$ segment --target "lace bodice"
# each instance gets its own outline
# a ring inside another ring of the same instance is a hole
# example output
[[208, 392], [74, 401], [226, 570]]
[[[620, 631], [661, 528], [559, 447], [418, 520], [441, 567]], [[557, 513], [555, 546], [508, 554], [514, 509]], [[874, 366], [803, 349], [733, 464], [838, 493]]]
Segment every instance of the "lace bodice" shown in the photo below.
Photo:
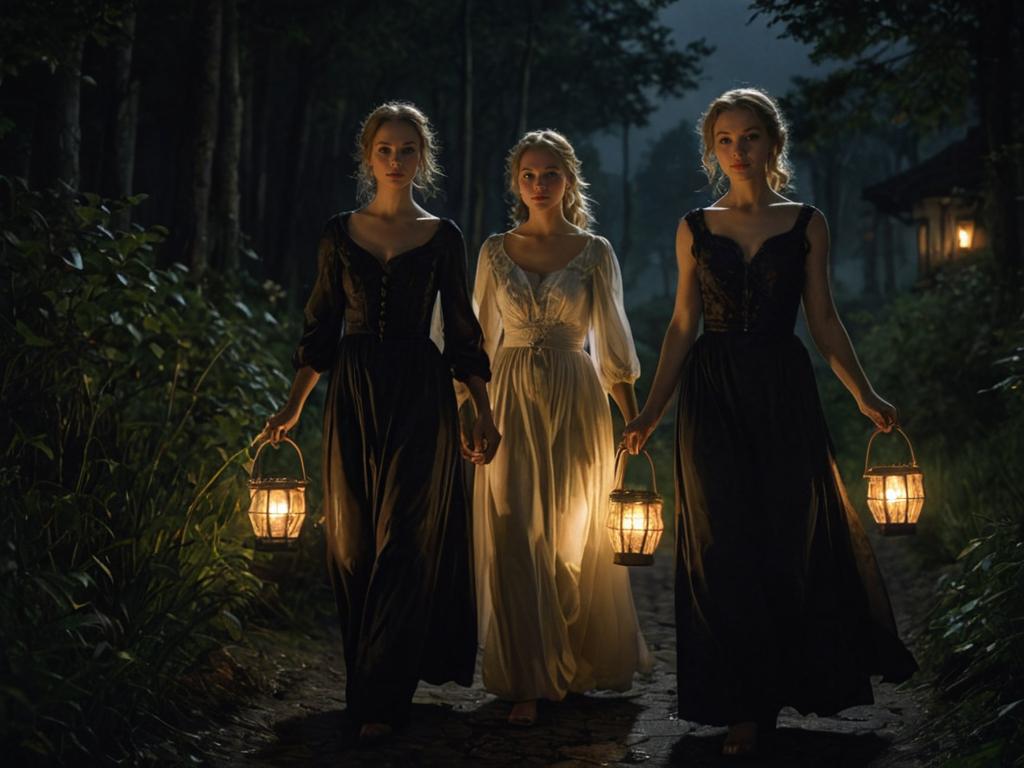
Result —
[[685, 217], [693, 235], [693, 255], [696, 261], [703, 305], [704, 329], [710, 331], [738, 331], [750, 333], [789, 334], [793, 332], [805, 280], [805, 260], [807, 252], [806, 227], [815, 210], [812, 206], [803, 204], [794, 224], [790, 229], [767, 238], [747, 262], [738, 243], [728, 237], [711, 232], [707, 225], [703, 208], [691, 211]]
[[477, 268], [474, 302], [484, 334], [486, 352], [492, 360], [501, 347], [522, 347], [574, 351], [588, 346], [604, 388], [608, 390], [617, 382], [633, 382], [639, 375], [639, 365], [624, 308], [621, 273], [611, 245], [604, 237], [592, 236], [583, 250], [561, 269], [533, 279], [509, 257], [503, 246], [503, 235], [493, 235], [482, 246]]

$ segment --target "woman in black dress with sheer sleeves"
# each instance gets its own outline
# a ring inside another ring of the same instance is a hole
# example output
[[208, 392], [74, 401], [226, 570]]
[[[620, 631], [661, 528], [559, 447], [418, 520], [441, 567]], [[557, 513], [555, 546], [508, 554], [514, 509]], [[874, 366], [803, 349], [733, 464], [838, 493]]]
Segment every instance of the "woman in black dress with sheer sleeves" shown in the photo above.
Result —
[[[432, 134], [424, 116], [411, 105], [390, 103], [375, 110], [364, 123], [359, 155], [375, 193], [362, 210], [330, 218], [320, 241], [317, 281], [306, 307], [304, 334], [293, 359], [297, 372], [288, 405], [268, 422], [265, 434], [274, 441], [297, 422], [304, 400], [322, 372], [330, 371], [323, 432], [324, 505], [329, 563], [340, 615], [347, 673], [346, 704], [365, 741], [381, 738], [406, 719], [418, 680], [471, 685], [477, 648], [468, 505], [464, 487], [453, 378], [468, 384], [480, 415], [464, 454], [480, 464], [490, 460], [500, 438], [491, 420], [485, 385], [490, 375], [481, 333], [468, 296], [464, 239], [453, 221], [433, 218], [412, 201], [412, 186], [428, 180], [433, 166]], [[443, 354], [430, 338], [431, 318], [439, 296], [444, 326]]]
[[[907, 680], [917, 666], [897, 635], [888, 597], [865, 533], [846, 497], [835, 463], [809, 356], [793, 329], [801, 299], [814, 342], [867, 417], [887, 431], [896, 423], [896, 409], [872, 390], [835, 310], [828, 283], [828, 233], [821, 212], [778, 195], [788, 178], [785, 160], [785, 128], [774, 101], [754, 88], [726, 92], [711, 105], [703, 120], [704, 164], [713, 174], [720, 168], [729, 179], [729, 191], [710, 208], [693, 211], [680, 223], [676, 241], [680, 275], [675, 308], [647, 403], [623, 436], [632, 452], [643, 446], [678, 385], [676, 470], [679, 511], [676, 541], [676, 603], [679, 717], [730, 728], [722, 752], [726, 755], [751, 755], [784, 706], [824, 715], [872, 701], [871, 674], [893, 681]], [[698, 319], [705, 325], [697, 338]]]

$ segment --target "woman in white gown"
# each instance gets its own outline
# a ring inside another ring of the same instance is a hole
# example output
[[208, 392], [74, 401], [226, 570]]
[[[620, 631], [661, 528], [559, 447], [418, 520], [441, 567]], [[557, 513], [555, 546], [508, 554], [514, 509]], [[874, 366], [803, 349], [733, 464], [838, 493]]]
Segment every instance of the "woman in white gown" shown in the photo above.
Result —
[[476, 272], [474, 298], [494, 375], [489, 386], [497, 428], [505, 439], [491, 464], [477, 466], [474, 491], [475, 541], [484, 687], [514, 704], [509, 721], [526, 726], [535, 722], [537, 699], [560, 700], [568, 693], [597, 689], [628, 690], [635, 672], [650, 669], [650, 656], [638, 625], [626, 567], [615, 566], [605, 523], [613, 480], [615, 444], [607, 394], [612, 395], [628, 423], [638, 412], [633, 386], [640, 369], [624, 309], [620, 269], [608, 240], [588, 232], [590, 217], [579, 162], [566, 138], [547, 129], [526, 134], [509, 154], [507, 170], [517, 226], [507, 233], [492, 236], [483, 244]]

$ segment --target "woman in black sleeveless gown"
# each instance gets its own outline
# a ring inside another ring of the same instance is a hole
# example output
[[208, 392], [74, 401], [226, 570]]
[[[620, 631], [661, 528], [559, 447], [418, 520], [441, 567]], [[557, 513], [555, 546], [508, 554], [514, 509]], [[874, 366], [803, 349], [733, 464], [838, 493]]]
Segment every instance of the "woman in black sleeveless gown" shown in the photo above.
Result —
[[[297, 422], [305, 400], [321, 373], [330, 371], [323, 430], [324, 507], [329, 564], [340, 616], [346, 666], [346, 707], [364, 742], [376, 740], [407, 719], [418, 680], [472, 684], [477, 644], [468, 502], [465, 491], [453, 378], [466, 383], [476, 402], [478, 419], [465, 454], [477, 463], [489, 462], [500, 439], [491, 419], [485, 384], [490, 374], [481, 331], [469, 300], [464, 239], [453, 221], [432, 217], [412, 200], [412, 186], [421, 186], [434, 168], [432, 133], [424, 115], [411, 105], [391, 102], [376, 109], [363, 124], [359, 154], [373, 197], [362, 210], [331, 217], [320, 240], [317, 282], [306, 306], [304, 332], [293, 361], [297, 372], [287, 406], [269, 420], [264, 436], [275, 441]], [[444, 326], [444, 354], [430, 338], [433, 309], [439, 297]]]
[[[774, 102], [759, 90], [729, 91], [713, 103], [704, 117], [705, 167], [724, 169], [730, 189], [713, 207], [688, 213], [676, 234], [680, 279], [673, 320], [666, 335], [655, 380], [641, 415], [625, 428], [625, 446], [635, 453], [647, 440], [678, 383], [676, 595], [679, 716], [688, 720], [731, 727], [722, 752], [727, 755], [752, 754], [784, 705], [823, 715], [873, 701], [870, 674], [902, 682], [917, 666], [897, 635], [890, 604], [869, 544], [837, 471], [809, 356], [793, 330], [801, 298], [815, 343], [868, 417], [885, 430], [896, 424], [896, 410], [872, 390], [835, 311], [827, 281], [827, 226], [817, 209], [788, 201], [776, 191], [786, 183], [785, 128]], [[696, 337], [699, 316], [703, 315], [703, 333]]]

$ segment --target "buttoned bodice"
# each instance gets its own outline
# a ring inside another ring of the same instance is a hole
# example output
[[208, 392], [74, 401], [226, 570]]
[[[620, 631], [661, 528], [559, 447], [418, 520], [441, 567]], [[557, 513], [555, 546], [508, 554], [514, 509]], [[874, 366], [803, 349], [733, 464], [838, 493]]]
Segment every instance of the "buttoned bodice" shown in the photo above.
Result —
[[317, 281], [306, 307], [304, 334], [293, 361], [297, 368], [307, 364], [322, 372], [332, 367], [343, 330], [345, 336], [372, 336], [380, 343], [414, 340], [429, 341], [435, 303], [440, 298], [444, 327], [444, 355], [457, 379], [464, 380], [472, 375], [489, 378], [488, 360], [482, 348], [481, 331], [473, 313], [466, 282], [466, 255], [462, 234], [452, 220], [442, 219], [434, 235], [426, 242], [383, 262], [353, 240], [347, 231], [349, 213], [334, 216], [328, 221], [321, 239]]

